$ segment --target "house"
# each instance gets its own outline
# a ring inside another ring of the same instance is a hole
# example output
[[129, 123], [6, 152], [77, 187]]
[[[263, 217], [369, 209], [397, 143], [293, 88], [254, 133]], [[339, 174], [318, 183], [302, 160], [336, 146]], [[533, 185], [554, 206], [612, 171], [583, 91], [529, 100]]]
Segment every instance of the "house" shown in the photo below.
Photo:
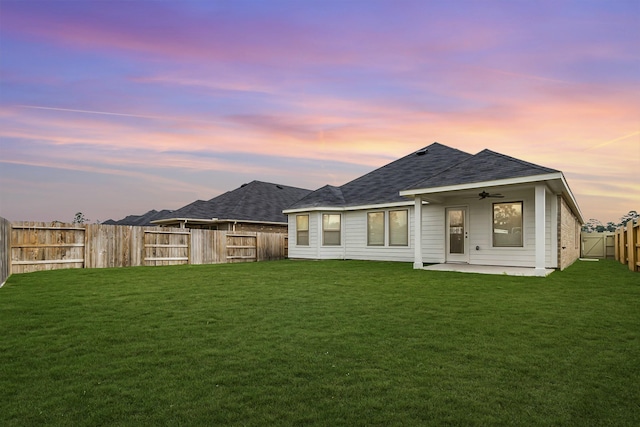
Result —
[[311, 190], [254, 180], [238, 188], [206, 201], [198, 200], [167, 214], [161, 219], [156, 219], [150, 222], [158, 226], [169, 227], [210, 229], [215, 230], [238, 231], [287, 232], [287, 216], [283, 214], [283, 209], [309, 194]]
[[421, 269], [426, 264], [457, 263], [482, 266], [526, 267], [535, 275], [543, 276], [556, 269], [564, 269], [578, 258], [580, 250], [580, 226], [584, 221], [577, 203], [561, 171], [530, 163], [488, 150], [473, 155], [438, 143], [434, 143], [339, 187], [327, 185], [307, 195], [286, 209], [289, 221], [289, 258], [386, 260], [412, 262], [415, 269]]

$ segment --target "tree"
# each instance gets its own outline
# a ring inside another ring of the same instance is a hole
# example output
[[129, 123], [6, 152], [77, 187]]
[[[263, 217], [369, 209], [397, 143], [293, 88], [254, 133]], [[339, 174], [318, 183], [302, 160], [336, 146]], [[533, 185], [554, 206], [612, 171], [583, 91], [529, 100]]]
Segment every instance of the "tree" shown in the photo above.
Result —
[[582, 230], [583, 231], [591, 233], [592, 232], [599, 232], [604, 231], [605, 227], [603, 226], [602, 222], [597, 219], [591, 218], [583, 225]]
[[621, 217], [619, 225], [622, 226], [626, 225], [626, 223], [630, 221], [634, 221], [640, 217], [640, 215], [637, 211], [633, 210], [631, 210], [626, 214], [622, 217]]
[[605, 228], [605, 231], [611, 232], [615, 232], [616, 228], [617, 229], [618, 226], [619, 225], [612, 222], [608, 222]]
[[605, 225], [601, 224], [603, 223], [597, 219], [590, 219], [582, 226], [582, 231], [591, 233], [592, 232], [615, 232], [617, 228], [625, 226], [627, 222], [632, 221], [637, 221], [640, 217], [640, 215], [637, 211], [633, 210], [621, 217], [619, 223], [609, 222]]
[[83, 224], [86, 222], [91, 221], [87, 218], [86, 218], [82, 212], [77, 212], [75, 215], [73, 222], [73, 224]]

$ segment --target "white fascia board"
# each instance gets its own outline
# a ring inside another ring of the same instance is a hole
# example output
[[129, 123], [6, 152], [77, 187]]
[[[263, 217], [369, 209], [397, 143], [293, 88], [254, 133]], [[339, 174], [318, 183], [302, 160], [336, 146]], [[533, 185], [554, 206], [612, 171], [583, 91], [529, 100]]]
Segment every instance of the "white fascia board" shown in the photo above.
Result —
[[379, 204], [374, 204], [355, 206], [345, 207], [345, 210], [349, 211], [362, 210], [382, 209], [387, 208], [399, 207], [412, 206], [414, 205], [413, 201], [401, 201], [403, 202], [398, 202]]
[[293, 209], [288, 209], [283, 211], [284, 214], [291, 214], [305, 212], [316, 212], [321, 211], [325, 212], [330, 211], [338, 212], [351, 211], [363, 210], [382, 209], [386, 208], [399, 207], [412, 206], [415, 204], [411, 201], [403, 201], [401, 202], [396, 202], [379, 204], [359, 205], [355, 206], [337, 207], [324, 207], [320, 206], [316, 207], [299, 208]]
[[283, 214], [289, 214], [309, 212], [322, 211], [331, 211], [340, 212], [345, 210], [345, 208], [339, 207], [307, 207], [305, 208], [301, 208], [289, 209], [283, 210]]
[[248, 220], [230, 219], [216, 218], [207, 219], [191, 218], [166, 218], [168, 219], [163, 219], [151, 221], [151, 223], [156, 224], [186, 223], [197, 224], [206, 224], [229, 223], [247, 223], [254, 224], [277, 225], [287, 225], [287, 222], [276, 222], [268, 221]]
[[399, 193], [402, 196], [408, 197], [426, 194], [440, 193], [454, 191], [474, 189], [487, 187], [513, 185], [516, 184], [531, 183], [550, 180], [563, 179], [563, 176], [561, 172], [547, 174], [505, 179], [500, 180], [476, 182], [439, 187], [435, 187], [418, 189], [404, 190]]
[[571, 206], [574, 210], [581, 224], [584, 224], [585, 222], [583, 215], [571, 190], [563, 174], [561, 174], [561, 181], [563, 185]]
[[221, 223], [240, 223], [255, 224], [276, 225], [286, 225], [289, 223], [285, 222], [261, 221], [257, 220], [249, 220], [229, 219], [217, 219], [214, 221]]
[[201, 222], [213, 222], [217, 221], [217, 218], [209, 219], [184, 218], [167, 218], [165, 219], [155, 220], [151, 221], [151, 223], [156, 224], [162, 224], [180, 222], [188, 222], [186, 221], [194, 222], [198, 221]]

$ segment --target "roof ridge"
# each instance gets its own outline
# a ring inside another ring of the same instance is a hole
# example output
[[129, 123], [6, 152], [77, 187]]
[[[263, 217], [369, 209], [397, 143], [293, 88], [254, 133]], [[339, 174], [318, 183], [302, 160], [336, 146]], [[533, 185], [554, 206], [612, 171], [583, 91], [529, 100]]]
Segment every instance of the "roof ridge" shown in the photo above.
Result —
[[[265, 181], [257, 180], [253, 180], [248, 183], [244, 184], [243, 186], [246, 186], [252, 184], [265, 184], [275, 186], [275, 187], [286, 188], [296, 189], [310, 191], [310, 190], [303, 188], [284, 184]], [[241, 187], [238, 188], [242, 188], [242, 186]]]
[[324, 185], [316, 190], [312, 191], [300, 199], [295, 202], [292, 206], [296, 204], [300, 203], [313, 196], [323, 191], [330, 191], [342, 200], [343, 204], [345, 202], [344, 195], [341, 187], [336, 186], [328, 184]]
[[[413, 188], [422, 182], [426, 181], [434, 177], [444, 173], [468, 161], [471, 161], [478, 153], [472, 155], [461, 150], [453, 148], [453, 149], [465, 154], [469, 154], [469, 156], [461, 161], [450, 166], [429, 176], [414, 183], [406, 188]], [[443, 145], [436, 142], [435, 144]], [[450, 146], [446, 148], [451, 148]]]
[[554, 170], [558, 171], [558, 170], [551, 168], [546, 167], [533, 163], [517, 158], [485, 148], [475, 155], [478, 155], [484, 152], [487, 152], [501, 157], [521, 164], [543, 170]]
[[444, 149], [457, 151], [460, 153], [471, 155], [461, 150], [447, 146], [438, 142], [433, 142], [433, 143], [414, 151], [391, 162], [381, 166], [373, 170], [350, 181], [340, 186], [340, 188], [344, 187], [359, 180], [366, 178], [370, 175], [375, 173], [382, 169], [391, 167], [399, 162], [404, 161], [409, 157], [413, 156], [421, 152], [425, 153], [431, 148], [439, 147]]
[[248, 183], [242, 185], [236, 189], [231, 191], [236, 193], [234, 194], [241, 195], [235, 201], [232, 205], [228, 212], [237, 217], [237, 211], [240, 206], [244, 203], [248, 196], [248, 192], [247, 187], [249, 187], [249, 190], [257, 185], [261, 181], [253, 180]]

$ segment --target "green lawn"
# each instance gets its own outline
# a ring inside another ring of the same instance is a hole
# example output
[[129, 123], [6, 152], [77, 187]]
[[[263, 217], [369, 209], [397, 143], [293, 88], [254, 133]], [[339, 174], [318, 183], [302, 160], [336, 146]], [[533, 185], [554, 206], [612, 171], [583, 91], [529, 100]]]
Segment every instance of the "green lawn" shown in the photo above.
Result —
[[53, 271], [12, 276], [0, 291], [0, 425], [318, 425], [326, 426], [393, 425], [576, 425], [640, 426], [640, 275], [613, 261], [579, 262], [544, 279], [438, 272], [414, 271], [410, 264], [349, 261], [276, 261], [246, 264]]

